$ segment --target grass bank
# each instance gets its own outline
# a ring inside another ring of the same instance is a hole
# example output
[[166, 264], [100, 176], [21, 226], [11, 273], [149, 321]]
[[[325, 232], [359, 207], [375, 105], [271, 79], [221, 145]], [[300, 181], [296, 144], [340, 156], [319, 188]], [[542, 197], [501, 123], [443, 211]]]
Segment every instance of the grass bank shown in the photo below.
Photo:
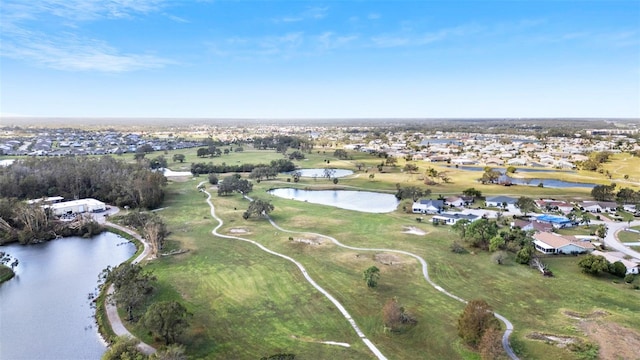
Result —
[[[271, 187], [288, 184], [284, 176], [276, 181], [264, 181], [255, 185], [251, 196], [269, 200], [276, 206], [271, 218], [285, 228], [303, 232], [299, 234], [281, 233], [263, 219], [241, 219], [248, 203], [238, 195], [212, 198], [217, 214], [226, 222], [219, 232], [254, 240], [273, 250], [292, 257], [301, 262], [313, 278], [344, 305], [365, 333], [389, 358], [406, 359], [474, 359], [479, 358], [459, 341], [455, 325], [464, 305], [439, 293], [423, 280], [418, 263], [412, 258], [386, 251], [358, 251], [343, 249], [310, 232], [329, 235], [350, 246], [395, 249], [410, 251], [427, 259], [432, 279], [449, 291], [466, 299], [482, 298], [515, 324], [512, 343], [523, 359], [577, 359], [579, 354], [527, 337], [534, 332], [584, 338], [574, 318], [566, 314], [574, 312], [587, 313], [601, 309], [608, 312], [607, 320], [632, 329], [640, 329], [638, 293], [606, 276], [593, 277], [582, 274], [577, 264], [579, 257], [551, 257], [543, 259], [555, 274], [553, 278], [542, 277], [537, 271], [510, 261], [500, 267], [492, 262], [488, 253], [470, 251], [462, 255], [450, 252], [451, 242], [459, 236], [448, 227], [416, 222], [414, 215], [397, 211], [386, 214], [368, 214], [273, 197], [265, 192]], [[167, 221], [173, 246], [190, 251], [183, 254], [159, 258], [146, 265], [158, 277], [158, 289], [151, 301], [178, 299], [194, 314], [192, 326], [184, 338], [190, 357], [213, 359], [231, 358], [253, 359], [278, 353], [294, 353], [301, 359], [324, 358], [369, 359], [373, 357], [334, 306], [307, 283], [293, 264], [263, 252], [252, 244], [212, 236], [211, 231], [217, 224], [211, 217], [203, 193], [196, 191], [197, 181], [170, 182], [163, 210], [159, 214]], [[541, 189], [533, 187], [480, 186], [469, 174], [452, 175], [452, 183], [436, 185], [434, 194], [455, 193], [474, 186], [485, 194], [506, 194], [545, 197], [588, 196], [588, 191], [581, 189]], [[363, 171], [339, 180], [339, 187], [393, 191], [397, 183], [404, 185], [422, 184], [418, 174], [405, 174], [391, 167], [386, 173], [376, 172], [373, 180]], [[381, 311], [383, 304], [394, 296], [419, 322], [401, 335], [384, 332]], [[372, 264], [380, 268], [381, 277], [378, 288], [366, 288], [361, 273]], [[333, 186], [327, 179], [302, 179], [296, 186], [313, 188]], [[134, 333], [150, 343], [155, 342], [145, 331], [134, 326]], [[414, 227], [426, 233], [423, 237], [405, 232], [407, 227]], [[324, 161], [318, 156], [304, 167], [318, 167]], [[326, 345], [323, 341], [348, 342], [352, 347]], [[331, 161], [332, 165], [354, 166], [354, 161]], [[381, 159], [367, 159], [372, 165]]]

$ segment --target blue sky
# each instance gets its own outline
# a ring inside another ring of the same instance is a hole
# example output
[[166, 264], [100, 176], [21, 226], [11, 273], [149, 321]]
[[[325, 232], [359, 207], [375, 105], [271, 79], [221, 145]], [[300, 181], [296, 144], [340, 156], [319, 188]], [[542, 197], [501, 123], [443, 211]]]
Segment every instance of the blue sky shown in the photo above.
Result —
[[391, 118], [640, 117], [640, 1], [559, 1], [308, 1], [104, 0], [1, 0], [0, 5], [0, 113], [4, 116], [275, 118]]

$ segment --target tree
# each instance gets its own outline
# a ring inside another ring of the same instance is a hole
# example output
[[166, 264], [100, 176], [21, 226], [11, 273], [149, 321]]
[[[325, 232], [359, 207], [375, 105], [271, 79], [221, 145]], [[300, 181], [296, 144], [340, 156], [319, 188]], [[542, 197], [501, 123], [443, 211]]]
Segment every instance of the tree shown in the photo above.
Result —
[[184, 163], [184, 162], [186, 159], [185, 155], [183, 154], [174, 154], [173, 157], [173, 161], [176, 162]]
[[533, 244], [529, 243], [525, 245], [516, 253], [516, 259], [514, 260], [520, 264], [528, 264], [530, 263], [535, 250]]
[[248, 208], [244, 214], [243, 213], [243, 218], [248, 219], [251, 215], [262, 216], [267, 216], [270, 212], [274, 210], [274, 206], [268, 201], [263, 200], [259, 199], [254, 199], [256, 200], [251, 201]]
[[164, 244], [164, 240], [168, 233], [166, 226], [160, 217], [156, 216], [152, 216], [147, 222], [144, 226], [142, 231], [144, 237], [150, 245], [150, 255], [153, 257], [157, 257]]
[[607, 272], [609, 269], [609, 265], [608, 261], [604, 257], [600, 255], [596, 255], [588, 254], [577, 263], [582, 269], [583, 272], [592, 275], [597, 275], [601, 272]]
[[459, 219], [452, 227], [453, 230], [459, 233], [461, 239], [465, 239], [466, 237], [466, 233], [467, 227], [470, 223], [470, 221], [466, 219]]
[[386, 327], [393, 331], [397, 331], [402, 329], [406, 325], [413, 325], [417, 323], [417, 322], [410, 314], [406, 312], [405, 308], [400, 305], [396, 297], [387, 301], [383, 307], [383, 321]]
[[166, 158], [162, 155], [160, 155], [150, 160], [149, 164], [151, 169], [155, 169], [166, 168], [167, 166], [167, 162]]
[[398, 159], [396, 157], [392, 156], [388, 156], [385, 160], [385, 165], [392, 166], [396, 166]]
[[471, 241], [472, 246], [478, 247], [484, 249], [488, 249], [489, 244], [489, 240], [493, 237], [497, 235], [498, 228], [496, 223], [487, 219], [483, 218], [470, 223], [466, 228], [465, 234], [465, 238]]
[[400, 187], [402, 186], [397, 185], [397, 191], [395, 195], [398, 200], [411, 199], [415, 202], [422, 197], [427, 196], [431, 194], [431, 190], [427, 189], [423, 190], [415, 186]]
[[497, 170], [495, 170], [489, 167], [486, 167], [481, 179], [482, 184], [492, 183], [496, 183], [502, 174]]
[[147, 310], [143, 318], [144, 325], [152, 332], [162, 337], [167, 345], [176, 341], [177, 337], [181, 335], [188, 327], [190, 314], [182, 304], [176, 301], [165, 301], [152, 304]]
[[404, 166], [403, 171], [404, 171], [408, 173], [414, 173], [418, 171], [418, 166], [414, 164], [408, 163]]
[[484, 300], [475, 299], [468, 302], [463, 312], [458, 320], [458, 333], [465, 343], [474, 348], [477, 348], [485, 332], [491, 329], [499, 329], [499, 322], [495, 317], [491, 308]]
[[372, 288], [377, 286], [378, 281], [380, 277], [380, 270], [375, 266], [371, 266], [365, 270], [363, 274], [363, 278], [365, 281], [368, 287]]
[[506, 169], [506, 173], [510, 174], [514, 174], [517, 170], [514, 166], [510, 166]]
[[620, 261], [616, 261], [616, 262], [610, 264], [608, 271], [611, 274], [618, 277], [623, 278], [624, 278], [627, 272], [627, 269], [625, 265]]
[[215, 185], [217, 185], [219, 181], [219, 180], [216, 174], [212, 173], [211, 172], [208, 176], [208, 180], [210, 184]]
[[608, 231], [608, 229], [606, 225], [604, 224], [599, 224], [595, 231], [596, 236], [597, 236], [602, 239], [604, 239], [605, 238]]
[[530, 198], [525, 196], [522, 196], [516, 201], [515, 206], [520, 209], [520, 210], [526, 217], [528, 212], [532, 212], [536, 209], [536, 205], [534, 200]]
[[137, 348], [138, 340], [134, 338], [128, 337], [118, 337], [109, 347], [101, 359], [104, 360], [146, 360], [147, 356], [145, 355]]
[[615, 184], [610, 184], [612, 185], [597, 185], [592, 189], [591, 194], [591, 195], [595, 200], [600, 201], [609, 201], [613, 199], [614, 194]]
[[356, 162], [355, 165], [359, 172], [360, 171], [365, 167], [365, 164], [362, 162]]
[[128, 320], [133, 322], [134, 318], [134, 310], [137, 310], [143, 303], [146, 297], [153, 289], [151, 282], [156, 278], [150, 273], [145, 271], [137, 264], [125, 263], [114, 269], [107, 268], [102, 275], [107, 281], [113, 284], [115, 291], [112, 296], [116, 303], [126, 309]]
[[485, 331], [478, 345], [478, 349], [480, 353], [482, 360], [496, 360], [504, 358], [504, 351], [501, 340], [502, 336], [501, 332], [498, 328], [491, 327]]
[[504, 248], [505, 244], [505, 240], [502, 236], [498, 234], [490, 239], [489, 244], [489, 250], [490, 252], [494, 252]]
[[478, 198], [482, 196], [482, 192], [474, 188], [469, 188], [462, 191], [462, 195], [469, 196], [474, 198]]
[[348, 158], [348, 155], [346, 151], [342, 149], [337, 149], [336, 151], [335, 149], [333, 156], [343, 160]]

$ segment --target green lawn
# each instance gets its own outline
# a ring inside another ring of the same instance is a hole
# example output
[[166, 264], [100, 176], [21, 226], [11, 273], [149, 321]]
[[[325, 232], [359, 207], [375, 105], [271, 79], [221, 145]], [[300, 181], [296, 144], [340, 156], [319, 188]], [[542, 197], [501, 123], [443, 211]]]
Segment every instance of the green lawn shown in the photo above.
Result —
[[[148, 264], [158, 278], [159, 286], [154, 299], [180, 299], [195, 316], [186, 341], [189, 355], [195, 358], [220, 359], [226, 358], [253, 359], [277, 353], [294, 353], [301, 359], [333, 358], [348, 359], [369, 359], [373, 356], [333, 305], [306, 282], [297, 268], [290, 262], [263, 252], [252, 244], [212, 236], [211, 231], [217, 224], [211, 217], [203, 194], [196, 191], [197, 179], [184, 182], [170, 182], [161, 214], [169, 224], [171, 246], [190, 250], [185, 254], [161, 258]], [[493, 264], [488, 253], [474, 252], [458, 255], [450, 251], [451, 242], [459, 236], [448, 227], [416, 222], [414, 215], [398, 211], [387, 214], [368, 214], [273, 197], [265, 193], [268, 188], [295, 185], [282, 178], [255, 184], [251, 197], [270, 200], [276, 206], [271, 218], [286, 229], [327, 234], [350, 246], [398, 249], [413, 252], [427, 260], [432, 279], [447, 290], [466, 299], [482, 298], [514, 323], [513, 344], [523, 359], [576, 359], [576, 353], [525, 338], [532, 331], [583, 337], [576, 329], [576, 321], [563, 314], [565, 310], [586, 313], [603, 308], [612, 314], [606, 319], [640, 330], [640, 303], [638, 293], [606, 276], [593, 277], [582, 274], [577, 264], [579, 257], [553, 257], [544, 259], [556, 276], [548, 279], [530, 268], [510, 262], [501, 266]], [[314, 246], [298, 240], [319, 240], [314, 236], [278, 232], [264, 219], [243, 220], [241, 216], [248, 203], [239, 196], [219, 197], [213, 194], [216, 213], [226, 221], [220, 232], [230, 234], [240, 229], [248, 232], [243, 237], [257, 241], [269, 248], [295, 258], [303, 264], [311, 277], [344, 305], [367, 336], [390, 359], [478, 359], [458, 339], [455, 325], [464, 305], [434, 290], [422, 277], [418, 262], [404, 255], [343, 249], [325, 240]], [[453, 183], [434, 186], [434, 194], [456, 193], [468, 187], [475, 187], [487, 194], [500, 194], [505, 190], [515, 195], [533, 195], [539, 190], [546, 196], [586, 196], [583, 189], [543, 189], [524, 187], [481, 186], [466, 172], [462, 174], [452, 172]], [[338, 186], [395, 192], [395, 184], [421, 185], [418, 174], [403, 174], [397, 167], [380, 174], [374, 167], [375, 178], [371, 180], [364, 171], [340, 180]], [[381, 314], [383, 303], [396, 296], [400, 302], [419, 321], [415, 327], [402, 334], [384, 333]], [[365, 154], [354, 154], [355, 160], [329, 160], [332, 166], [355, 169], [355, 162], [362, 161], [374, 166], [381, 160]], [[379, 287], [369, 290], [362, 279], [362, 272], [373, 264], [381, 269]], [[302, 179], [296, 186], [312, 188], [334, 186], [327, 180]], [[323, 167], [325, 155], [316, 153], [303, 163], [304, 167]], [[415, 226], [427, 232], [426, 237], [403, 233], [404, 226]], [[348, 342], [351, 348], [320, 344], [320, 341]], [[386, 265], [376, 260], [376, 255], [385, 257], [393, 263]], [[139, 329], [137, 334], [149, 342], [154, 340]], [[269, 152], [263, 159], [275, 159], [282, 155]]]

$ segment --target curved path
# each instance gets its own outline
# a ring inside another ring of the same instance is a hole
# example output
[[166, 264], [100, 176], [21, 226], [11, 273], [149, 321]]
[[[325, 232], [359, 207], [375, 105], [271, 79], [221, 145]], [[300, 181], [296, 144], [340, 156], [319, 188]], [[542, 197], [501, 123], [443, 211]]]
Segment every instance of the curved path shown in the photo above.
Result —
[[[344, 245], [334, 238], [326, 235], [303, 231], [293, 231], [285, 229], [279, 226], [270, 218], [268, 218], [269, 222], [276, 228], [281, 231], [289, 233], [303, 233], [325, 238], [328, 239], [338, 246], [351, 250], [364, 251], [371, 251], [390, 252], [402, 254], [412, 257], [419, 261], [422, 266], [422, 272], [425, 279], [430, 285], [440, 292], [456, 300], [466, 304], [467, 301], [447, 291], [430, 279], [428, 272], [428, 264], [422, 257], [406, 251], [401, 250], [378, 248], [361, 248]], [[513, 350], [510, 345], [509, 338], [513, 330], [513, 325], [508, 319], [501, 315], [494, 312], [495, 317], [504, 323], [506, 329], [502, 339], [502, 344], [505, 351], [510, 358], [514, 360], [518, 360], [519, 359]]]
[[[118, 313], [115, 301], [109, 301], [110, 296], [114, 291], [113, 285], [110, 285], [107, 291], [107, 296], [105, 299], [105, 309], [107, 316], [107, 318], [111, 326], [114, 333], [118, 336], [124, 336], [132, 338], [136, 337], [128, 331], [124, 325]], [[130, 229], [105, 220], [106, 225], [127, 233], [135, 238], [142, 243], [144, 248], [141, 254], [136, 257], [131, 263], [136, 264], [149, 256], [151, 249], [148, 243], [136, 232]], [[137, 345], [137, 347], [143, 354], [150, 355], [156, 352], [156, 349], [150, 345], [140, 341]]]
[[[298, 266], [307, 280], [309, 282], [332, 302], [341, 312], [350, 323], [356, 332], [365, 343], [379, 359], [385, 359], [384, 355], [379, 351], [371, 341], [366, 338], [355, 322], [342, 305], [326, 291], [317, 284], [307, 273], [304, 267], [297, 261], [285, 255], [277, 253], [268, 249], [255, 241], [233, 236], [225, 235], [218, 233], [217, 230], [223, 225], [223, 221], [215, 215], [214, 206], [211, 201], [211, 195], [206, 190], [202, 190], [208, 195], [207, 202], [211, 208], [211, 214], [219, 223], [212, 232], [215, 235], [220, 237], [240, 240], [252, 243], [267, 252], [286, 259], [292, 262]], [[426, 281], [438, 291], [456, 300], [466, 304], [467, 301], [449, 292], [431, 280], [428, 273], [428, 264], [422, 257], [406, 251], [390, 249], [366, 248], [361, 248], [344, 245], [334, 238], [326, 235], [303, 231], [294, 231], [285, 229], [276, 224], [271, 218], [267, 216], [269, 222], [277, 229], [283, 232], [292, 233], [304, 233], [326, 238], [338, 246], [348, 249], [360, 251], [380, 251], [400, 253], [414, 258], [421, 263], [423, 275]], [[502, 339], [502, 344], [505, 351], [512, 360], [520, 360], [510, 346], [509, 338], [513, 330], [513, 326], [511, 322], [503, 316], [494, 312], [495, 317], [505, 324], [506, 329]], [[245, 196], [249, 201], [251, 199]], [[205, 182], [201, 182], [199, 186]]]
[[[300, 270], [307, 281], [315, 288], [333, 303], [340, 312], [348, 321], [357, 334], [364, 343], [374, 354], [379, 360], [385, 360], [387, 359], [381, 352], [366, 336], [359, 327], [343, 305], [328, 292], [325, 290], [312, 279], [302, 264], [290, 257], [286, 255], [278, 253], [267, 248], [261, 244], [255, 241], [239, 237], [221, 234], [217, 230], [223, 225], [223, 221], [215, 213], [215, 208], [211, 200], [211, 194], [207, 191], [203, 189], [202, 191], [207, 194], [207, 203], [209, 204], [211, 216], [218, 221], [218, 225], [212, 230], [212, 234], [219, 237], [224, 238], [244, 241], [254, 244], [262, 250], [273, 255], [286, 259], [295, 264]], [[204, 183], [202, 181], [198, 186]]]

